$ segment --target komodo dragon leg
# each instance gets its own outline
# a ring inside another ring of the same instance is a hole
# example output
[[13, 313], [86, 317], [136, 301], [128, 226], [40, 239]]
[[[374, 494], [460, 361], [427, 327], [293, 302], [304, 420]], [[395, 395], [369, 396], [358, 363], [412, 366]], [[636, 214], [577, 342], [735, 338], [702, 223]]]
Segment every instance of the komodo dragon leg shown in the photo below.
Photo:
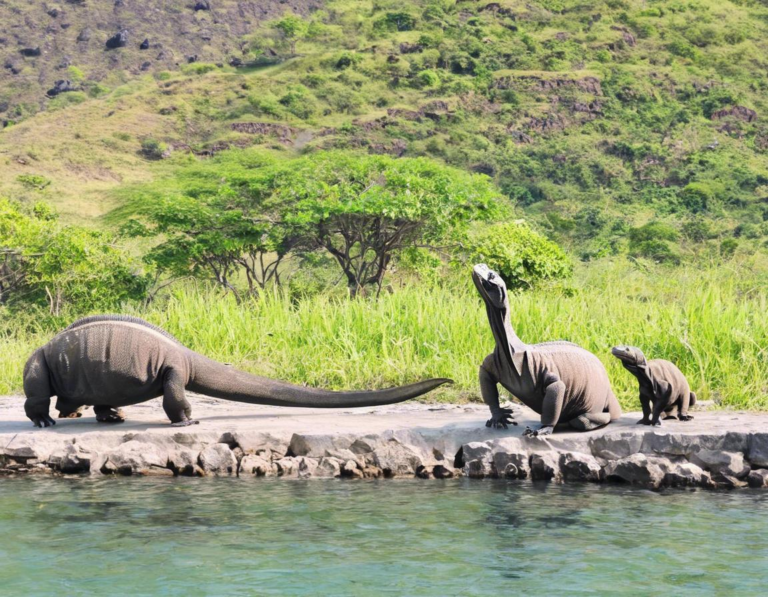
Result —
[[688, 409], [691, 403], [692, 397], [695, 404], [695, 394], [689, 392], [680, 399], [678, 418], [681, 421], [689, 421], [693, 419], [694, 416], [688, 415]]
[[164, 379], [163, 408], [166, 414], [171, 421], [172, 426], [186, 426], [194, 424], [199, 424], [199, 420], [191, 420], [191, 406], [185, 397], [185, 382], [181, 375], [178, 371], [172, 369], [166, 372]]
[[677, 415], [680, 409], [678, 403], [674, 403], [674, 404], [664, 411], [664, 420], [678, 419]]
[[483, 400], [489, 407], [492, 416], [486, 423], [486, 427], [507, 429], [509, 424], [518, 425], [513, 419], [512, 409], [500, 407], [499, 398], [498, 384], [491, 374], [485, 368], [481, 366], [479, 372], [479, 379]]
[[56, 403], [55, 407], [59, 412], [58, 418], [78, 418], [82, 417], [83, 412], [85, 405], [70, 400], [59, 396]]
[[571, 420], [568, 423], [571, 427], [579, 431], [591, 431], [604, 426], [611, 422], [611, 416], [609, 412], [602, 412], [600, 413], [586, 413]]
[[544, 436], [552, 434], [561, 414], [563, 404], [565, 395], [565, 383], [559, 379], [553, 377], [549, 382], [546, 388], [544, 398], [542, 403], [541, 426], [536, 429], [527, 427], [523, 434], [525, 436]]
[[121, 423], [125, 421], [125, 417], [122, 411], [118, 408], [107, 405], [95, 405], [94, 410], [97, 422], [110, 423]]
[[48, 368], [41, 350], [38, 350], [30, 359], [25, 367], [23, 379], [24, 391], [27, 398], [24, 406], [26, 415], [36, 427], [48, 427], [56, 424], [55, 420], [49, 416], [50, 400], [53, 394], [50, 385], [50, 377]]

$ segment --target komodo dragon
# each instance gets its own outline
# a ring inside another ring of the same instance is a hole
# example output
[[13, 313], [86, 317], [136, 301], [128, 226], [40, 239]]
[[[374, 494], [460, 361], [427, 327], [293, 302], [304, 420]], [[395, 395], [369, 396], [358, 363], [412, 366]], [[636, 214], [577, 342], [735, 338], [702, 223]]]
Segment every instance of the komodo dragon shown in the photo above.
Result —
[[689, 421], [694, 418], [688, 414], [688, 408], [696, 403], [696, 394], [692, 392], [685, 376], [672, 362], [661, 359], [654, 359], [647, 361], [645, 356], [639, 348], [628, 346], [617, 346], [612, 348], [612, 354], [620, 360], [623, 366], [639, 380], [639, 394], [643, 412], [643, 417], [637, 424], [660, 426], [660, 417], [662, 412], [666, 413], [665, 419], [674, 419], [676, 414], [679, 421]]
[[528, 345], [520, 340], [511, 326], [510, 309], [506, 285], [500, 276], [483, 264], [474, 266], [472, 278], [485, 303], [489, 321], [496, 343], [495, 349], [482, 363], [479, 374], [482, 397], [491, 410], [491, 418], [486, 422], [487, 427], [506, 428], [512, 421], [511, 410], [499, 406], [499, 383], [530, 408], [541, 415], [541, 425], [537, 430], [526, 429], [525, 435], [541, 436], [551, 434], [558, 423], [566, 423], [579, 431], [588, 431], [604, 426], [621, 416], [621, 408], [611, 389], [606, 369], [595, 355], [573, 343], [560, 341]]
[[37, 427], [53, 425], [55, 421], [49, 415], [50, 398], [56, 395], [60, 417], [77, 417], [85, 405], [93, 405], [97, 420], [103, 422], [120, 422], [124, 419], [119, 407], [140, 403], [162, 395], [165, 412], [174, 426], [183, 426], [199, 422], [191, 420], [191, 407], [185, 396], [185, 390], [234, 401], [266, 405], [321, 408], [340, 408], [370, 406], [396, 403], [422, 395], [451, 380], [431, 379], [405, 386], [375, 391], [334, 392], [294, 385], [246, 373], [207, 358], [187, 348], [167, 332], [138, 318], [115, 315], [102, 315], [78, 320], [33, 353], [26, 364], [23, 376], [26, 414]]

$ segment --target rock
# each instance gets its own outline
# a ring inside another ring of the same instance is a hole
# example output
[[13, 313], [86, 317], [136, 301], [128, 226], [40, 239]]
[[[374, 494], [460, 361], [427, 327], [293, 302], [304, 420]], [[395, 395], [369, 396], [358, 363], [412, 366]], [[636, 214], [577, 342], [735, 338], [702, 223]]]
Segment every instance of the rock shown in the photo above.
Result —
[[746, 477], [749, 473], [750, 469], [749, 465], [745, 462], [743, 455], [739, 452], [728, 452], [713, 450], [702, 450], [690, 456], [690, 461], [716, 475], [732, 477], [739, 479]]
[[643, 440], [643, 435], [629, 432], [623, 432], [621, 433], [607, 434], [591, 438], [589, 442], [590, 449], [593, 455], [608, 460], [618, 460], [629, 456], [635, 454], [640, 451]]
[[181, 447], [174, 450], [169, 454], [168, 463], [171, 469], [179, 475], [186, 476], [204, 476], [205, 472], [199, 465], [199, 456], [198, 451]]
[[27, 48], [22, 48], [20, 51], [21, 55], [25, 57], [39, 57], [41, 54], [41, 50], [39, 46], [33, 48], [29, 47]]
[[651, 460], [644, 454], [637, 453], [627, 457], [614, 461], [608, 463], [605, 470], [606, 479], [610, 481], [618, 481], [650, 488], [658, 488], [664, 479], [665, 473], [656, 461], [658, 459]]
[[145, 50], [149, 49], [149, 42], [148, 38], [145, 38], [145, 40], [143, 40], [139, 46], [139, 50]]
[[278, 460], [274, 463], [277, 471], [277, 475], [283, 477], [294, 477], [298, 476], [298, 471], [299, 465], [297, 459], [292, 457], [285, 457]]
[[435, 479], [444, 479], [451, 478], [455, 476], [455, 472], [444, 465], [438, 464], [433, 467], [432, 473]]
[[662, 467], [664, 471], [663, 485], [673, 487], [715, 487], [710, 474], [691, 462], [675, 462], [667, 461], [666, 467]]
[[16, 75], [20, 73], [22, 69], [21, 66], [18, 65], [10, 60], [7, 60], [4, 65], [4, 68], [8, 70], [13, 74]]
[[204, 449], [200, 454], [199, 458], [200, 464], [205, 473], [220, 476], [224, 476], [236, 474], [237, 468], [237, 461], [234, 454], [227, 444], [219, 443], [215, 443]]
[[363, 476], [366, 478], [380, 478], [384, 475], [384, 471], [378, 467], [368, 465], [363, 470]]
[[288, 447], [288, 453], [294, 456], [310, 456], [316, 458], [322, 457], [339, 450], [348, 450], [350, 457], [355, 457], [349, 450], [352, 440], [346, 436], [332, 435], [323, 435], [293, 434]]
[[49, 460], [49, 465], [54, 465], [54, 467], [64, 474], [82, 474], [90, 472], [92, 455], [84, 451], [76, 444], [68, 444], [56, 459], [52, 454]]
[[457, 465], [461, 466], [461, 462], [463, 462], [464, 473], [473, 478], [483, 478], [494, 474], [494, 470], [492, 466], [492, 448], [487, 442], [470, 442], [462, 446], [460, 457], [457, 457]]
[[761, 488], [768, 487], [768, 469], [755, 469], [751, 470], [747, 478], [747, 481], [750, 487], [755, 488]]
[[591, 455], [577, 452], [566, 452], [561, 454], [559, 463], [564, 481], [598, 482], [602, 480], [602, 468], [599, 462]]
[[147, 61], [146, 61], [142, 63], [139, 68], [142, 71], [146, 71], [150, 69], [152, 65], [151, 62]]
[[77, 40], [79, 42], [85, 42], [89, 41], [92, 35], [90, 28], [85, 27], [87, 28], [82, 29], [78, 35]]
[[331, 457], [324, 457], [320, 459], [314, 472], [314, 477], [325, 478], [333, 478], [341, 476], [341, 463], [338, 459]]
[[68, 80], [59, 80], [54, 83], [54, 87], [47, 91], [47, 95], [50, 97], [54, 97], [59, 94], [67, 92], [73, 92], [78, 90], [78, 87]]
[[753, 110], [743, 106], [735, 106], [719, 110], [712, 113], [711, 118], [713, 120], [719, 120], [728, 117], [733, 117], [734, 119], [746, 122], [754, 122], [757, 118], [757, 113]]
[[109, 49], [114, 49], [121, 48], [126, 46], [128, 42], [128, 31], [124, 29], [110, 37], [106, 42], [106, 47]]
[[553, 451], [551, 452], [543, 452], [535, 453], [530, 456], [530, 472], [532, 480], [547, 480], [560, 481], [563, 477], [559, 465], [559, 457], [557, 453]]
[[354, 478], [363, 478], [363, 470], [360, 468], [355, 460], [347, 460], [342, 466], [339, 474], [343, 477]]
[[243, 65], [243, 60], [237, 57], [234, 57], [229, 60], [229, 65], [236, 68], [244, 66]]
[[198, 62], [198, 55], [194, 54], [196, 55], [187, 55], [186, 57], [187, 63], [191, 64], [192, 63]]
[[413, 475], [416, 469], [419, 465], [423, 464], [421, 458], [409, 448], [401, 444], [395, 440], [391, 440], [385, 445], [375, 449], [372, 456], [373, 464], [382, 470], [385, 477], [392, 477]]
[[47, 12], [47, 14], [53, 18], [57, 18], [62, 12], [59, 8], [55, 7], [51, 7]]
[[493, 453], [493, 468], [496, 476], [501, 477], [519, 479], [525, 479], [529, 477], [531, 472], [528, 454], [525, 452], [513, 452], [499, 451]]
[[194, 5], [193, 9], [196, 11], [209, 11], [211, 10], [211, 6], [209, 0], [198, 0]]
[[123, 443], [108, 453], [106, 461], [102, 468], [103, 472], [125, 475], [147, 475], [154, 469], [164, 469], [168, 467], [168, 457], [160, 451], [156, 445], [149, 443], [132, 440]]
[[240, 462], [238, 473], [239, 476], [272, 476], [277, 473], [275, 468], [269, 460], [259, 455], [246, 454]]
[[760, 433], [754, 433], [750, 435], [747, 451], [747, 458], [753, 466], [760, 467], [764, 467], [768, 468], [768, 432], [764, 432]]
[[[258, 431], [240, 431], [233, 433], [232, 438], [233, 442], [240, 446], [246, 454], [251, 453], [257, 453], [262, 450], [268, 450], [283, 455], [288, 451], [290, 435], [286, 434], [273, 434], [268, 432]], [[174, 112], [178, 109], [175, 106], [166, 110], [161, 110], [161, 113], [169, 114]]]
[[299, 478], [308, 478], [313, 476], [318, 467], [318, 463], [317, 459], [301, 456], [296, 459], [298, 466], [298, 474]]

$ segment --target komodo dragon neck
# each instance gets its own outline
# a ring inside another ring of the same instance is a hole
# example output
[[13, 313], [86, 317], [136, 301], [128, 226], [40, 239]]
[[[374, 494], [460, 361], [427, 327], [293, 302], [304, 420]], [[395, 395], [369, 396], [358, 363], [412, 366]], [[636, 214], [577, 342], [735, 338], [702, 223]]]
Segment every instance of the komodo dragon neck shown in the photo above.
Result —
[[339, 392], [301, 386], [250, 374], [212, 360], [190, 351], [190, 378], [185, 388], [191, 391], [219, 398], [246, 403], [290, 407], [339, 408], [376, 406], [396, 403], [416, 397], [451, 381], [443, 378], [426, 380], [411, 384], [382, 390], [368, 391], [347, 391]]

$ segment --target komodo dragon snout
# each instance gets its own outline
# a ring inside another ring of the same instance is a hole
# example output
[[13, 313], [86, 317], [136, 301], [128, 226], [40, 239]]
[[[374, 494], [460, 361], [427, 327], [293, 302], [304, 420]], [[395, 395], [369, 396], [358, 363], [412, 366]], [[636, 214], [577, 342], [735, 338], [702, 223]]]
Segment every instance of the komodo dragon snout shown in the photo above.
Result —
[[624, 363], [636, 366], [645, 366], [647, 363], [646, 358], [643, 353], [639, 348], [631, 346], [616, 346], [611, 349], [612, 355], [620, 359]]
[[502, 309], [506, 307], [507, 291], [506, 286], [501, 276], [492, 270], [485, 264], [478, 264], [473, 267], [472, 278], [482, 297], [490, 302], [496, 309]]

